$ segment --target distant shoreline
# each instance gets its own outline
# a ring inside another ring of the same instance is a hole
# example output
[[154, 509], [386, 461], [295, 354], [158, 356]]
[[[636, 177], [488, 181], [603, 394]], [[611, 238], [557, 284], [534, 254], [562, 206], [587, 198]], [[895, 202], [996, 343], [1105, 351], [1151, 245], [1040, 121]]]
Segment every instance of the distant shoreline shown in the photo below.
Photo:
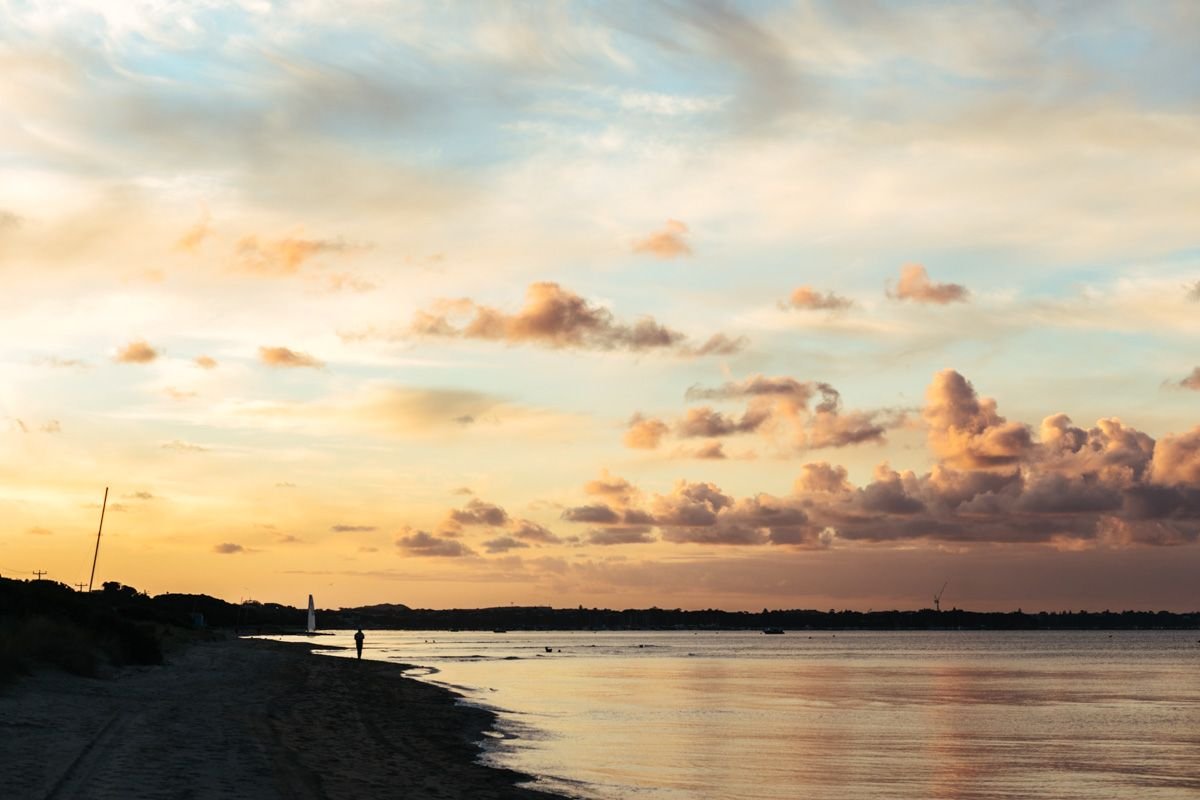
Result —
[[458, 703], [452, 691], [403, 676], [401, 666], [385, 662], [313, 657], [310, 645], [233, 638], [195, 644], [181, 651], [162, 667], [126, 668], [107, 680], [77, 678], [55, 671], [40, 672], [0, 691], [0, 726], [12, 729], [0, 736], [0, 766], [12, 797], [83, 796], [105, 800], [141, 796], [227, 797], [373, 800], [400, 796], [500, 800], [551, 800], [559, 795], [522, 788], [532, 777], [477, 763], [481, 740], [496, 718], [489, 711]]

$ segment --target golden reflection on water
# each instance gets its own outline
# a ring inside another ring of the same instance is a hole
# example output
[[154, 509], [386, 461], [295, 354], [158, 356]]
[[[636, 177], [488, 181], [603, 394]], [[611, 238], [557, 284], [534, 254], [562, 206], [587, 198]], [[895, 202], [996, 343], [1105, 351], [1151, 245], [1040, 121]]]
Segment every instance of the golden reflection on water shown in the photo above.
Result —
[[553, 784], [588, 798], [648, 797], [663, 800], [714, 798], [879, 800], [885, 798], [998, 800], [1014, 798], [1192, 800], [1200, 796], [1200, 649], [1186, 633], [1152, 632], [1120, 634], [1003, 633], [797, 634], [777, 638], [738, 633], [624, 633], [443, 634], [436, 645], [423, 644], [418, 634], [375, 632], [379, 656], [440, 669], [431, 679], [469, 689], [467, 695], [503, 710], [504, 726], [519, 737], [500, 743], [492, 756], [505, 766], [562, 779]]

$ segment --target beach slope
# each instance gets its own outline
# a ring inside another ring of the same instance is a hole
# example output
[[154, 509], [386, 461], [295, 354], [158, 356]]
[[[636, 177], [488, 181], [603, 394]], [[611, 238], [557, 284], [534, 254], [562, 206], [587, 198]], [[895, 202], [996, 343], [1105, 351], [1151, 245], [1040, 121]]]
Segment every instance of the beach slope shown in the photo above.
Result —
[[90, 798], [96, 800], [140, 798], [300, 798], [305, 800], [321, 798], [477, 798], [481, 800], [547, 800], [554, 796], [515, 786], [527, 777], [474, 763], [477, 741], [493, 720], [486, 711], [457, 705], [451, 692], [404, 677], [395, 664], [313, 656], [304, 645], [233, 639], [196, 644], [173, 656], [166, 667], [127, 668], [104, 680], [82, 679], [55, 672], [42, 672], [0, 692], [0, 774], [5, 775], [5, 798]]

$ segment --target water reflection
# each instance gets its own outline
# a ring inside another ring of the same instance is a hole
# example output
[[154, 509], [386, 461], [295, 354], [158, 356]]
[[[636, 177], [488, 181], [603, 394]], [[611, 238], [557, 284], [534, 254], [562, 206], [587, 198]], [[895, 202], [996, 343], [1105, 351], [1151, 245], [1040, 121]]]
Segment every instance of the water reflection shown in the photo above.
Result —
[[1200, 797], [1200, 649], [1188, 635], [1168, 632], [1094, 633], [977, 633], [830, 634], [763, 637], [759, 634], [626, 633], [428, 634], [372, 632], [377, 650], [364, 655], [436, 667], [429, 679], [468, 688], [470, 698], [502, 709], [506, 725], [521, 738], [497, 742], [492, 756], [506, 766], [562, 779], [561, 787], [588, 798], [836, 798], [847, 800], [889, 798], [1143, 798], [1159, 800]]

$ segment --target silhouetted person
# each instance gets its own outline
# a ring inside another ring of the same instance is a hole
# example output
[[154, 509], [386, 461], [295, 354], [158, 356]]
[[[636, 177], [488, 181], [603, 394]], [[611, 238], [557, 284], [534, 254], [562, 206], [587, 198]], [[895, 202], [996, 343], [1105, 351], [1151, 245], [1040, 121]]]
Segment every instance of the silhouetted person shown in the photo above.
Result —
[[360, 627], [354, 636], [355, 644], [357, 652], [357, 658], [361, 661], [364, 640], [365, 636]]

